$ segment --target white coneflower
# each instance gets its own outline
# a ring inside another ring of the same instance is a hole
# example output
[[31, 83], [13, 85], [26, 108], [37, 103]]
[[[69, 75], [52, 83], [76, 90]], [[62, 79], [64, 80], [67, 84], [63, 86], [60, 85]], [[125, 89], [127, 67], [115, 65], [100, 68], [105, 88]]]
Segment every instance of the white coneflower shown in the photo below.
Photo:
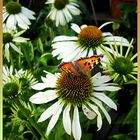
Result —
[[21, 37], [20, 35], [24, 33], [26, 31], [24, 30], [23, 30], [19, 32], [11, 30], [8, 28], [7, 29], [4, 23], [3, 25], [3, 41], [4, 55], [8, 61], [9, 63], [10, 59], [10, 51], [9, 49], [11, 48], [18, 53], [22, 55], [22, 54], [21, 50], [17, 44], [18, 43], [22, 43], [27, 41], [29, 39]]
[[34, 14], [36, 14], [32, 11], [22, 6], [20, 3], [16, 2], [8, 2], [3, 8], [3, 23], [6, 23], [6, 27], [12, 29], [16, 29], [17, 25], [21, 28], [24, 29], [28, 29], [30, 24], [31, 24], [30, 19], [33, 20], [35, 19]]
[[[38, 121], [39, 122], [45, 121], [47, 119], [51, 117], [50, 121], [48, 125], [46, 135], [48, 136], [49, 134], [56, 124], [59, 118], [61, 113], [63, 113], [63, 125], [65, 130], [68, 135], [72, 135], [73, 136], [75, 140], [80, 140], [82, 135], [81, 127], [80, 123], [79, 114], [81, 108], [83, 112], [87, 117], [87, 118], [91, 120], [95, 118], [97, 115], [97, 126], [98, 130], [100, 130], [102, 126], [102, 117], [100, 112], [99, 109], [102, 111], [109, 123], [110, 124], [111, 123], [111, 119], [108, 113], [104, 107], [102, 103], [106, 104], [107, 105], [111, 108], [117, 110], [117, 106], [116, 105], [109, 97], [104, 94], [104, 91], [116, 91], [120, 89], [120, 88], [113, 85], [113, 83], [106, 83], [112, 79], [109, 76], [105, 75], [101, 76], [101, 73], [98, 73], [92, 77], [86, 76], [88, 75], [82, 76], [70, 76], [70, 73], [63, 72], [61, 73], [52, 74], [47, 72], [47, 73], [46, 77], [42, 77], [42, 83], [38, 83], [31, 87], [36, 90], [43, 90], [30, 97], [30, 101], [35, 104], [42, 104], [50, 102], [54, 100], [56, 101], [56, 102], [44, 111], [41, 115]], [[49, 90], [45, 89], [47, 88], [51, 88]]]
[[137, 82], [137, 62], [133, 59], [136, 59], [137, 55], [137, 53], [133, 55], [132, 54], [131, 50], [133, 49], [132, 44], [133, 40], [132, 40], [127, 49], [126, 51], [126, 48], [123, 48], [122, 43], [118, 46], [117, 47], [115, 40], [114, 42], [114, 46], [112, 45], [110, 45], [110, 49], [112, 50], [113, 54], [112, 54], [105, 49], [107, 48], [103, 48], [102, 51], [107, 57], [108, 58], [107, 62], [106, 60], [102, 61], [103, 65], [102, 68], [103, 68], [105, 73], [109, 73], [109, 74], [113, 79], [116, 82], [120, 84], [122, 84], [131, 80], [136, 80]]
[[73, 17], [71, 16], [75, 15], [79, 15], [80, 13], [79, 7], [75, 0], [49, 0], [45, 3], [47, 4], [51, 4], [52, 5], [51, 10], [48, 15], [48, 16], [51, 20], [55, 21], [56, 26], [60, 25], [64, 25], [70, 21], [71, 21]]
[[129, 43], [125, 38], [117, 36], [113, 36], [110, 32], [104, 32], [104, 33], [101, 31], [102, 27], [111, 23], [113, 22], [106, 22], [98, 28], [99, 27], [94, 26], [90, 25], [92, 26], [82, 25], [80, 28], [78, 25], [74, 24], [72, 24], [71, 28], [79, 35], [75, 36], [65, 36], [63, 35], [55, 37], [53, 41], [51, 42], [53, 43], [52, 46], [53, 49], [52, 54], [54, 57], [57, 56], [57, 59], [62, 59], [62, 61], [73, 61], [80, 58], [81, 57], [85, 57], [90, 56], [94, 54], [101, 54], [100, 48], [102, 48], [102, 46], [105, 46], [109, 44], [113, 44], [115, 39], [117, 45], [120, 45], [121, 40], [123, 40], [123, 45], [128, 47]]

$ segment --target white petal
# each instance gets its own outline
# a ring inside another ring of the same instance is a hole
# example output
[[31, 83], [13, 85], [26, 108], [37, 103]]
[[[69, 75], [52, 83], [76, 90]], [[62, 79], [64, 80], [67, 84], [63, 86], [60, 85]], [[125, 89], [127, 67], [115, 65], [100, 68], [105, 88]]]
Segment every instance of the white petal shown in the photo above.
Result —
[[81, 30], [79, 26], [76, 24], [72, 23], [71, 26], [71, 27], [75, 32], [79, 34]]
[[10, 15], [7, 20], [6, 23], [7, 28], [12, 29], [14, 29], [16, 25], [15, 15], [14, 17], [14, 15]]
[[4, 14], [3, 12], [3, 24], [4, 22], [9, 15], [9, 14], [5, 12]]
[[57, 12], [57, 10], [55, 8], [51, 10], [47, 17], [50, 17], [50, 19], [55, 20]]
[[110, 116], [103, 106], [102, 104], [103, 103], [98, 100], [92, 97], [91, 99], [94, 103], [98, 105], [103, 112], [109, 123], [110, 124], [111, 124], [111, 120]]
[[81, 139], [81, 135], [82, 135], [80, 123], [79, 116], [79, 112], [77, 106], [75, 106], [74, 109], [74, 111], [72, 123], [72, 130], [73, 136], [75, 140], [80, 140]]
[[18, 15], [23, 21], [26, 25], [30, 25], [32, 23], [30, 21], [24, 14], [20, 13]]
[[28, 16], [29, 19], [35, 19], [35, 17], [33, 15], [36, 13], [24, 7], [22, 7], [22, 13], [23, 13], [27, 16]]
[[58, 77], [56, 77], [56, 75], [49, 73], [45, 76], [47, 77], [41, 77], [42, 81], [46, 84], [46, 87], [50, 87], [55, 88], [56, 86], [56, 82]]
[[17, 52], [22, 55], [22, 53], [18, 47], [12, 43], [10, 43], [10, 46]]
[[19, 16], [20, 15], [15, 15], [15, 17], [18, 23], [18, 26], [22, 28], [22, 29], [26, 29], [25, 30], [29, 28], [30, 27], [26, 24], [24, 22]]
[[64, 110], [63, 113], [63, 125], [65, 130], [67, 134], [71, 135], [71, 125], [70, 112], [70, 107], [72, 106], [68, 105], [67, 105]]
[[14, 37], [18, 37], [26, 31], [27, 30], [22, 30], [20, 31], [15, 34], [14, 33]]
[[91, 108], [97, 115], [97, 124], [98, 130], [97, 131], [101, 129], [102, 125], [102, 118], [100, 112], [98, 111], [98, 107], [90, 103], [88, 103], [88, 104]]
[[109, 24], [112, 24], [114, 22], [106, 22], [100, 26], [99, 29], [100, 29]]
[[63, 11], [63, 13], [67, 22], [68, 23], [71, 19], [72, 21], [72, 17], [70, 13], [67, 8], [64, 8]]
[[38, 122], [40, 122], [44, 121], [54, 114], [56, 111], [57, 113], [58, 108], [59, 110], [60, 105], [60, 101], [58, 101], [55, 103], [43, 112], [38, 120]]
[[69, 36], [71, 37], [62, 35], [60, 36], [56, 36], [53, 40], [52, 42], [63, 41], [70, 41], [77, 40], [77, 37], [73, 36]]
[[96, 113], [92, 111], [87, 107], [84, 105], [83, 104], [82, 109], [87, 118], [91, 120], [95, 118], [97, 115]]
[[111, 77], [107, 75], [102, 75], [104, 76], [96, 77], [98, 76], [93, 76], [94, 87], [95, 86], [97, 86], [107, 82], [111, 80], [112, 78]]
[[28, 39], [29, 41], [29, 39], [21, 37], [17, 37], [12, 40], [15, 42], [26, 42]]
[[72, 15], [79, 15], [80, 14], [80, 10], [74, 6], [72, 5], [68, 5], [66, 6]]
[[107, 96], [103, 93], [94, 92], [94, 94], [93, 95], [97, 98], [103, 102], [111, 108], [117, 110], [117, 107], [115, 103]]
[[36, 84], [32, 86], [31, 85], [32, 89], [37, 90], [42, 90], [49, 87], [47, 84], [47, 87], [45, 83], [38, 83]]
[[5, 54], [5, 56], [8, 62], [10, 61], [10, 57], [9, 48], [9, 43], [6, 43], [4, 52]]
[[106, 37], [107, 36], [113, 36], [112, 33], [108, 32], [104, 32], [103, 31], [102, 36]]
[[39, 92], [30, 97], [29, 101], [35, 104], [40, 104], [47, 103], [57, 98], [59, 96], [56, 95], [56, 91], [54, 90], [48, 90], [44, 92]]
[[120, 87], [114, 86], [109, 86], [111, 85], [107, 86], [101, 85], [97, 87], [94, 87], [94, 90], [99, 91], [117, 91], [121, 89]]
[[82, 29], [88, 26], [85, 24], [80, 27]]
[[104, 39], [109, 41], [104, 43], [105, 44], [109, 44], [116, 45], [114, 44], [118, 45], [121, 45], [122, 43], [122, 46], [130, 46], [130, 44], [127, 39], [126, 39], [122, 37], [116, 36], [113, 36], [109, 37], [104, 37], [106, 38]]
[[64, 104], [61, 103], [59, 106], [58, 110], [54, 113], [48, 125], [46, 135], [48, 136], [50, 132], [53, 128], [57, 122], [62, 111], [62, 109], [64, 105]]

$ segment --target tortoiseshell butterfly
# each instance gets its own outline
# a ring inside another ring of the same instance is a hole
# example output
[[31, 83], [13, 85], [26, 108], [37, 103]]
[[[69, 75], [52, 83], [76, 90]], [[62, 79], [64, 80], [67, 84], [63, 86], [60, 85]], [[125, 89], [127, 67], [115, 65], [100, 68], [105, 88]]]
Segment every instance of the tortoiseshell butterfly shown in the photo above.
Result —
[[101, 55], [96, 55], [89, 57], [84, 58], [80, 58], [80, 59], [73, 62], [65, 62], [59, 65], [58, 68], [59, 69], [65, 71], [65, 72], [73, 74], [77, 76], [84, 75], [85, 75], [93, 69], [93, 67], [99, 63], [101, 58], [103, 57], [102, 53]]

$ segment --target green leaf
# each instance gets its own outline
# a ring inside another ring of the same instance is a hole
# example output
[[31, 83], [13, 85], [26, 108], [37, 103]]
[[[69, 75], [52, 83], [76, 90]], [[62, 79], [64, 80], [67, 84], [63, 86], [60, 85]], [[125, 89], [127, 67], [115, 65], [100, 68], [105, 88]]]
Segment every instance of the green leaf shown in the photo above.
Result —
[[38, 38], [37, 43], [37, 50], [42, 53], [44, 52], [43, 44], [40, 38]]
[[23, 53], [24, 51], [24, 56], [29, 66], [30, 66], [32, 61], [33, 61], [34, 57], [34, 51], [33, 46], [31, 42], [27, 43], [25, 43], [22, 45]]

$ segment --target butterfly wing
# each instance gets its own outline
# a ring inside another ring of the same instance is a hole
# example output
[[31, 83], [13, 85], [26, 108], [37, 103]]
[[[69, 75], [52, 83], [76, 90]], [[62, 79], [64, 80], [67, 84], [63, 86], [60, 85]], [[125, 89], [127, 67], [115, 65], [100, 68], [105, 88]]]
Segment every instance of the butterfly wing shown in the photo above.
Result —
[[79, 71], [79, 73], [87, 74], [92, 68], [93, 70], [93, 67], [99, 63], [102, 56], [103, 58], [103, 55], [102, 55], [96, 55], [92, 56], [88, 58], [82, 58], [74, 62], [75, 66], [78, 67]]
[[76, 68], [72, 62], [67, 62], [69, 63], [63, 63], [58, 66], [58, 69], [62, 70], [68, 73], [71, 73], [75, 75], [79, 76], [79, 74]]

